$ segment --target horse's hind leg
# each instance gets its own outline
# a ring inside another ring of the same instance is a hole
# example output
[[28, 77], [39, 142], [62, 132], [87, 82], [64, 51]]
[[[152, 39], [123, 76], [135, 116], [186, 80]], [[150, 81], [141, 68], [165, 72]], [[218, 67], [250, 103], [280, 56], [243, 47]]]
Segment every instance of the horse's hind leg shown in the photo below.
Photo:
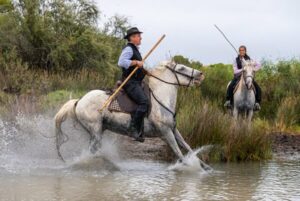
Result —
[[191, 148], [186, 142], [177, 128], [176, 128], [174, 132], [174, 135], [176, 140], [180, 146], [186, 150], [186, 151], [191, 152], [193, 151]]
[[90, 149], [91, 153], [95, 153], [101, 148], [102, 132], [102, 122], [94, 122], [96, 123], [89, 124], [88, 129], [91, 136], [90, 145]]

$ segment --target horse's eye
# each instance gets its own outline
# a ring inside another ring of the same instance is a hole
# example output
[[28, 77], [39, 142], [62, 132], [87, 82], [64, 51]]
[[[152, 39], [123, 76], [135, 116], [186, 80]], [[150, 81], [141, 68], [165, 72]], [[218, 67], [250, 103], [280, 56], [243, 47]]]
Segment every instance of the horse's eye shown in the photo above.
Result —
[[183, 71], [185, 68], [181, 66], [178, 70], [181, 71]]

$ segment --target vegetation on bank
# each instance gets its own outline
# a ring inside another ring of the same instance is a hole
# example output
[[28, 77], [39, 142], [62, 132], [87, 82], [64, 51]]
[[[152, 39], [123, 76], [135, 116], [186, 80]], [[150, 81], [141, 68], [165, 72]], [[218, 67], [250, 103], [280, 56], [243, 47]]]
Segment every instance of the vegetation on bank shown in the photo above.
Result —
[[[90, 90], [99, 88], [104, 89], [111, 88], [120, 74], [120, 69], [116, 67], [118, 56], [125, 42], [122, 38], [129, 24], [126, 17], [114, 16], [105, 22], [101, 21], [102, 26], [98, 26], [100, 13], [92, 2], [88, 0], [76, 0], [71, 2], [64, 0], [0, 0], [0, 115], [8, 114], [13, 116], [19, 112], [34, 114], [41, 112], [54, 111], [64, 102], [70, 98], [79, 98]], [[178, 126], [186, 139], [194, 148], [207, 144], [219, 144], [211, 154], [212, 158], [230, 161], [258, 160], [270, 157], [270, 145], [269, 134], [275, 131], [285, 131], [298, 132], [300, 125], [300, 60], [281, 61], [275, 63], [264, 61], [262, 70], [257, 73], [256, 79], [262, 88], [263, 94], [262, 110], [256, 114], [252, 126], [248, 127], [244, 122], [235, 123], [229, 114], [227, 114], [223, 107], [227, 83], [232, 79], [232, 65], [219, 64], [204, 66], [199, 62], [178, 55], [173, 58], [179, 63], [201, 70], [205, 73], [206, 78], [201, 86], [187, 89], [181, 87], [178, 98]]]
[[[300, 61], [295, 59], [287, 61], [280, 61], [276, 63], [266, 61], [262, 61], [263, 67], [256, 75], [256, 79], [262, 89], [262, 110], [256, 114], [251, 127], [246, 126], [244, 121], [236, 123], [223, 107], [227, 84], [233, 78], [232, 65], [217, 64], [204, 67], [201, 65], [193, 66], [203, 71], [206, 77], [200, 88], [195, 87], [190, 89], [181, 89], [179, 94], [178, 103], [178, 125], [180, 129], [184, 134], [189, 143], [196, 147], [200, 145], [211, 144], [216, 144], [221, 145], [222, 151], [217, 153], [223, 153], [219, 155], [212, 156], [219, 159], [233, 161], [256, 160], [269, 158], [271, 153], [270, 140], [270, 135], [274, 132], [287, 132], [298, 133], [300, 124], [300, 100], [299, 95], [300, 87]], [[182, 56], [179, 56], [174, 59], [191, 66], [195, 65], [195, 62], [190, 62]]]

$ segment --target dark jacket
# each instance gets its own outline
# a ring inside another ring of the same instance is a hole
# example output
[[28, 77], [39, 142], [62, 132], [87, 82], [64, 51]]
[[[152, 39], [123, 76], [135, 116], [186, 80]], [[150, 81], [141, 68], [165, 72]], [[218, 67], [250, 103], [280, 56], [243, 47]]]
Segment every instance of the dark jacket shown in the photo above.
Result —
[[[130, 43], [128, 43], [125, 47], [125, 48], [129, 46], [130, 47], [131, 47], [133, 51], [133, 55], [130, 60], [135, 60], [142, 61], [142, 57], [138, 49], [134, 44]], [[144, 72], [143, 68], [139, 68], [135, 73], [130, 79], [131, 80], [138, 81], [142, 81], [145, 76], [145, 72]], [[127, 78], [130, 73], [134, 70], [136, 66], [130, 66], [128, 69], [122, 68], [123, 72], [122, 77], [123, 80]]]

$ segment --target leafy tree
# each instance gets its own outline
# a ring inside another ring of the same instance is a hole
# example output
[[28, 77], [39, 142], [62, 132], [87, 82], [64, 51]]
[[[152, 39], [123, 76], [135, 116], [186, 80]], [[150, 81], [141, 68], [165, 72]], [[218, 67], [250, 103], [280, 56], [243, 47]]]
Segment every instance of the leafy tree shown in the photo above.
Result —
[[190, 67], [197, 69], [202, 69], [200, 68], [204, 65], [202, 63], [198, 61], [194, 61], [187, 58], [181, 55], [175, 55], [173, 58], [174, 61], [178, 63], [183, 64]]
[[29, 68], [36, 68], [45, 69], [49, 71], [54, 70], [76, 70], [84, 68], [106, 70], [116, 63], [117, 57], [125, 41], [120, 38], [129, 25], [128, 21], [126, 17], [114, 16], [107, 22], [102, 31], [97, 25], [97, 21], [100, 13], [93, 1], [87, 0], [16, 0], [12, 3], [8, 0], [1, 0], [0, 3], [0, 47], [2, 51], [8, 53], [15, 50], [23, 62], [28, 63]]

